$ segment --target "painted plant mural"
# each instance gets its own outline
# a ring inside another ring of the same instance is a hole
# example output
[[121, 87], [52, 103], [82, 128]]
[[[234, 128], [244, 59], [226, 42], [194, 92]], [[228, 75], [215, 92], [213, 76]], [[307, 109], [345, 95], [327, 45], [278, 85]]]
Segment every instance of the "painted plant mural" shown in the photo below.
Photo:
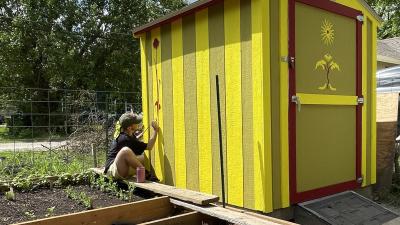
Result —
[[[334, 61], [332, 55], [328, 53], [324, 55], [322, 59], [316, 62], [315, 66], [315, 70], [319, 69], [320, 68], [325, 72], [326, 82], [321, 86], [317, 88], [320, 90], [324, 90], [328, 89], [332, 91], [336, 91], [336, 89], [332, 84], [330, 77], [331, 73], [335, 70], [340, 71], [340, 66], [335, 62]], [[333, 28], [333, 24], [327, 20], [324, 20], [321, 26], [321, 39], [324, 44], [328, 46], [332, 45], [334, 43], [335, 33]]]

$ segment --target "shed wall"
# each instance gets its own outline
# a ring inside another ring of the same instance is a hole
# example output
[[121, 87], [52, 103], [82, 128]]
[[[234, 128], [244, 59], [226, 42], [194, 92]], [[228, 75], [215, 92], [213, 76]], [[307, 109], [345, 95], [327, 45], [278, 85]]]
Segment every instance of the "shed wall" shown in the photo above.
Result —
[[[141, 36], [142, 57], [147, 63], [142, 63], [142, 85], [147, 86], [142, 90], [149, 93], [143, 95], [144, 121], [147, 127], [152, 119], [158, 119], [161, 126], [161, 131], [155, 148], [149, 157], [157, 175], [164, 183], [194, 190], [221, 195], [219, 147], [215, 74], [219, 76], [220, 83], [222, 131], [226, 193], [227, 200], [230, 204], [268, 212], [272, 211], [272, 174], [270, 100], [269, 73], [270, 56], [268, 51], [261, 51], [269, 48], [269, 35], [264, 35], [269, 26], [269, 19], [262, 21], [259, 18], [268, 16], [269, 6], [268, 1], [262, 0], [243, 1], [233, 0], [219, 3], [197, 12], [161, 26]], [[153, 44], [155, 37], [160, 41], [156, 49]], [[161, 107], [157, 110], [157, 101]]]
[[[152, 165], [162, 182], [179, 187], [214, 194], [221, 196], [220, 164], [215, 75], [219, 75], [220, 85], [221, 123], [225, 178], [226, 196], [229, 204], [266, 212], [289, 206], [288, 117], [288, 65], [280, 59], [288, 54], [288, 10], [287, 1], [267, 0], [232, 0], [220, 2], [200, 11], [163, 25], [140, 36], [142, 59], [142, 89], [144, 121], [146, 128], [154, 118], [160, 122], [161, 131], [154, 150], [148, 156], [147, 166]], [[337, 2], [363, 11], [366, 19], [363, 26], [363, 92], [366, 102], [363, 112], [363, 149], [362, 168], [365, 186], [376, 182], [376, 146], [375, 103], [376, 37], [377, 21], [356, 1], [337, 1]], [[156, 49], [153, 44], [155, 37], [160, 41], [159, 45]], [[150, 137], [147, 131], [145, 139]]]

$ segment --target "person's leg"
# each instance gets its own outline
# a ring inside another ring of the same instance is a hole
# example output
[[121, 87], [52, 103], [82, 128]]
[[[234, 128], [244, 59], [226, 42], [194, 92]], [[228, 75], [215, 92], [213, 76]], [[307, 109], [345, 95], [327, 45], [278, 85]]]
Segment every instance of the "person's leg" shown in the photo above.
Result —
[[141, 163], [144, 167], [145, 160], [145, 157], [143, 153], [142, 155], [138, 155], [137, 158]]
[[118, 173], [120, 176], [126, 178], [129, 174], [129, 169], [130, 167], [136, 170], [136, 168], [143, 165], [139, 160], [137, 156], [135, 155], [131, 149], [127, 147], [123, 147], [118, 153], [115, 159], [115, 163], [117, 167]]

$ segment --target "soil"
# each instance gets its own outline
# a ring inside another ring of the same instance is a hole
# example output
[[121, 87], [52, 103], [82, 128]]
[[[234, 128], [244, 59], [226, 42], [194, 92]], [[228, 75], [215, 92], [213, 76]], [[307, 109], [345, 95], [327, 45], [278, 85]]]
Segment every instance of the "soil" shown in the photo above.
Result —
[[[6, 200], [4, 194], [0, 194], [0, 225], [16, 223], [48, 217], [48, 209], [54, 207], [54, 210], [51, 215], [52, 216], [67, 214], [75, 212], [86, 211], [85, 207], [74, 200], [68, 198], [63, 189], [41, 189], [29, 192], [15, 192], [15, 201]], [[93, 208], [100, 208], [120, 204], [126, 203], [129, 201], [123, 201], [114, 196], [115, 195], [108, 194], [96, 189], [92, 189], [88, 186], [82, 185], [84, 186], [74, 186], [73, 190], [80, 192], [84, 192], [93, 199]], [[139, 201], [145, 199], [142, 197], [134, 195], [132, 201]]]

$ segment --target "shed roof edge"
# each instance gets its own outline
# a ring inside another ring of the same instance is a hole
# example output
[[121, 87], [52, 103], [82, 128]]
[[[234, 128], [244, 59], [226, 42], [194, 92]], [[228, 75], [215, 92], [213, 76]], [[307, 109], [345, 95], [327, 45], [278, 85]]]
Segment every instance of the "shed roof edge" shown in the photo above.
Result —
[[[153, 28], [160, 26], [164, 24], [172, 21], [184, 16], [200, 10], [218, 2], [222, 1], [220, 0], [199, 0], [186, 6], [181, 9], [177, 10], [143, 25], [133, 29], [133, 33], [135, 37], [138, 37], [140, 34], [150, 30]], [[360, 4], [366, 8], [375, 18], [379, 23], [383, 22], [382, 18], [376, 13], [376, 11], [363, 0], [358, 0]]]

